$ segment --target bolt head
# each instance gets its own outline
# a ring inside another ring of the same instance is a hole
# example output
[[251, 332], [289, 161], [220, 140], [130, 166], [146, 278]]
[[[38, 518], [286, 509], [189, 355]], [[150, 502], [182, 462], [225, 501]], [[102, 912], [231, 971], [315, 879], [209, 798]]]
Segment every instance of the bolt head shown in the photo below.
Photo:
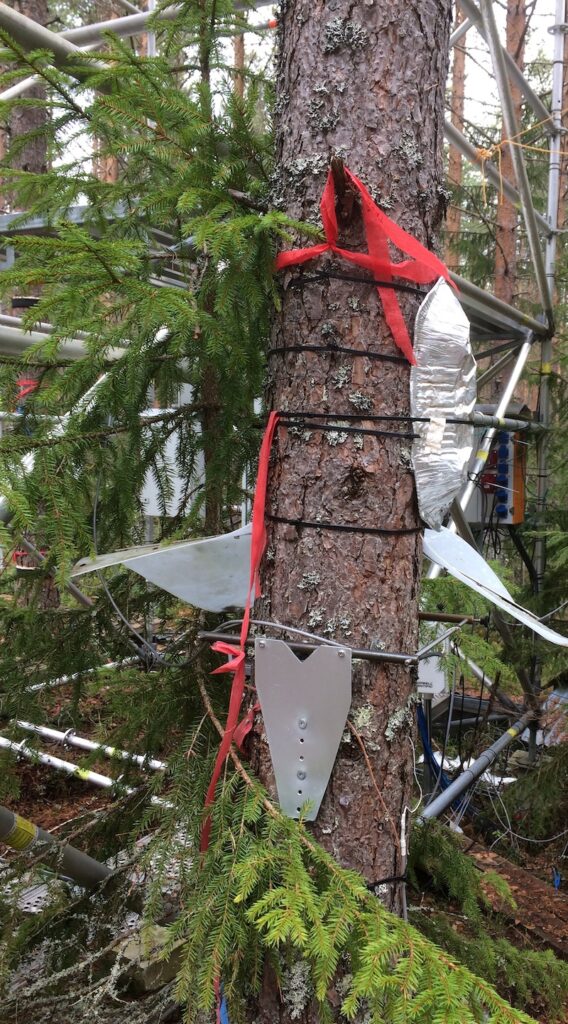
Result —
[[260, 640], [258, 641], [259, 647], [264, 648], [266, 645], [264, 640]]
[[345, 651], [343, 650], [339, 650], [338, 653], [338, 657], [340, 658], [344, 658], [345, 656]]
[[304, 780], [306, 777], [306, 772], [303, 770], [299, 770], [297, 773], [297, 778], [300, 780]]
[[307, 725], [307, 720], [304, 718], [300, 718], [298, 721], [298, 725], [300, 729], [306, 729]]

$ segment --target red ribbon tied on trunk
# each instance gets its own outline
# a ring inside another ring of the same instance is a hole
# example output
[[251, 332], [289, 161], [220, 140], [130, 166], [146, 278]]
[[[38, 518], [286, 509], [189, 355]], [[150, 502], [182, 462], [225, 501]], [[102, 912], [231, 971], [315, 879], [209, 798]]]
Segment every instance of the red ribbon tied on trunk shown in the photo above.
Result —
[[[306, 248], [290, 250], [280, 253], [276, 260], [276, 269], [281, 270], [293, 265], [302, 264], [330, 251], [371, 272], [373, 276], [389, 284], [394, 276], [420, 284], [427, 284], [441, 277], [453, 286], [448, 269], [443, 262], [413, 237], [386, 216], [375, 203], [364, 185], [348, 168], [344, 167], [345, 178], [359, 193], [368, 253], [359, 253], [341, 248], [337, 245], [339, 233], [336, 211], [335, 183], [330, 169], [319, 208], [327, 242]], [[396, 294], [392, 288], [378, 286], [377, 290], [383, 306], [386, 321], [397, 345], [411, 364], [416, 364], [412, 345]], [[397, 263], [391, 262], [388, 245], [389, 240], [410, 258]]]
[[[233, 673], [233, 679], [225, 728], [206, 795], [205, 806], [210, 807], [214, 800], [217, 783], [232, 743], [242, 741], [252, 726], [253, 708], [239, 724], [239, 716], [245, 689], [245, 644], [248, 636], [253, 590], [260, 594], [259, 570], [266, 543], [265, 510], [270, 450], [278, 421], [278, 413], [272, 412], [269, 417], [259, 455], [257, 479], [253, 504], [250, 571], [248, 593], [242, 622], [238, 648], [221, 640], [212, 645], [213, 651], [227, 655], [231, 659], [211, 674]], [[201, 836], [201, 852], [207, 851], [209, 843], [211, 821], [210, 814], [205, 821]]]

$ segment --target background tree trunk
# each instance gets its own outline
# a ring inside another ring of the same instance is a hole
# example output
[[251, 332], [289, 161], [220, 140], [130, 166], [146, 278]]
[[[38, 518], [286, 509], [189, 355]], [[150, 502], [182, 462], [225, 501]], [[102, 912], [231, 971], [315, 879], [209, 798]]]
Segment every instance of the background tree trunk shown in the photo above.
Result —
[[[518, 215], [515, 206], [501, 193], [498, 200], [496, 224], [496, 242], [494, 291], [496, 296], [509, 304], [514, 306], [517, 289], [517, 231]], [[506, 49], [522, 71], [524, 68], [524, 53], [526, 26], [527, 21], [525, 0], [508, 0], [506, 20]], [[501, 155], [501, 171], [505, 179], [514, 180], [510, 146], [504, 145]], [[521, 124], [522, 110], [522, 95], [518, 85], [510, 81], [511, 92], [517, 123]], [[505, 129], [501, 138], [506, 139]]]
[[[459, 233], [461, 228], [460, 190], [462, 182], [463, 160], [461, 153], [455, 146], [450, 145], [448, 157], [448, 177], [454, 195], [448, 209], [446, 225], [447, 240], [446, 249], [446, 261], [453, 271], [459, 272]], [[452, 81], [451, 90], [451, 122], [460, 132], [464, 132], [465, 72], [466, 55], [465, 36], [453, 47]], [[464, 19], [463, 11], [458, 7], [453, 28], [457, 29]]]
[[[44, 109], [28, 106], [14, 108], [9, 123], [0, 129], [0, 157], [22, 136], [40, 127], [45, 121], [45, 113]], [[39, 137], [28, 143], [11, 165], [15, 168], [36, 173], [44, 173], [47, 169], [47, 151], [45, 138]], [[47, 0], [7, 0], [7, 5], [44, 26], [48, 20], [48, 9]], [[29, 89], [26, 98], [44, 98], [45, 90], [38, 84]], [[0, 204], [3, 210], [11, 209], [11, 196], [2, 188], [2, 199]]]
[[[281, 20], [277, 92], [277, 169], [273, 196], [291, 216], [320, 224], [319, 204], [331, 156], [338, 153], [354, 173], [361, 176], [382, 208], [428, 247], [434, 247], [444, 208], [442, 130], [451, 0], [393, 0], [388, 4], [339, 0], [325, 9], [309, 0], [298, 0], [286, 6]], [[293, 527], [269, 522], [269, 545], [263, 568], [263, 617], [305, 628], [355, 646], [404, 652], [417, 649], [417, 603], [421, 564], [421, 534], [380, 537]], [[314, 828], [315, 837], [343, 864], [361, 871], [370, 882], [401, 873], [404, 864], [397, 848], [403, 814], [411, 799], [414, 677], [408, 668], [359, 664], [355, 667], [351, 720], [365, 747], [374, 775], [373, 781], [356, 736], [345, 734], [328, 790]], [[409, 445], [404, 439], [279, 429], [274, 446], [267, 512], [285, 517], [397, 529], [419, 525]], [[275, 354], [270, 358], [269, 395], [272, 408], [348, 414], [409, 414], [409, 366], [330, 353]], [[300, 288], [289, 286], [297, 271], [283, 277], [282, 307], [274, 328], [273, 345], [332, 344], [398, 355], [374, 288], [336, 280], [308, 281]], [[252, 760], [264, 783], [273, 790], [268, 744], [258, 732]], [[353, 248], [365, 248], [357, 204], [339, 242]], [[419, 299], [397, 293], [410, 331]], [[353, 267], [326, 257], [317, 261], [317, 268], [353, 272]], [[397, 886], [386, 886], [384, 901], [398, 907]], [[269, 995], [261, 1019], [276, 1019]]]

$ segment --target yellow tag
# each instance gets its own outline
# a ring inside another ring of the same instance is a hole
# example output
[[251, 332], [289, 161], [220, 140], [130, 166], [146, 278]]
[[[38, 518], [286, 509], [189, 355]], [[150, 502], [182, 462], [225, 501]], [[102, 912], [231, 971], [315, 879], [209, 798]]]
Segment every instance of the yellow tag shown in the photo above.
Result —
[[544, 375], [550, 374], [552, 371], [552, 364], [547, 362], [548, 363], [542, 363], [541, 368], [541, 374]]
[[16, 814], [14, 824], [11, 831], [1, 840], [14, 849], [19, 851], [23, 851], [33, 844], [38, 834], [38, 829], [33, 823], [23, 818]]
[[483, 462], [487, 461], [488, 456], [489, 452], [482, 450], [478, 450], [476, 454], [476, 459], [478, 459]]
[[84, 780], [89, 780], [91, 775], [90, 771], [86, 769], [78, 768], [73, 773], [78, 777]]
[[518, 729], [515, 728], [515, 727], [511, 727], [507, 730], [507, 734], [511, 735], [512, 737], [516, 737], [518, 733]]

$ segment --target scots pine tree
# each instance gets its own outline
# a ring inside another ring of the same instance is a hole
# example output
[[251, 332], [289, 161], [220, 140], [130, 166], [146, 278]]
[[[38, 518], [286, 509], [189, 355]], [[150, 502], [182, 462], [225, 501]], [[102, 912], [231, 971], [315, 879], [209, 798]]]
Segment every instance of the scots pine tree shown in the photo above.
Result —
[[[22, 426], [1, 439], [0, 489], [12, 508], [11, 537], [41, 525], [51, 567], [63, 585], [77, 556], [127, 545], [140, 537], [140, 491], [148, 469], [158, 468], [164, 504], [171, 485], [160, 455], [173, 431], [187, 498], [177, 517], [162, 520], [164, 536], [181, 537], [230, 528], [242, 496], [242, 471], [257, 455], [259, 430], [251, 409], [261, 390], [271, 320], [274, 342], [331, 338], [393, 353], [376, 294], [341, 281], [309, 282], [302, 295], [273, 277], [274, 253], [299, 239], [321, 239], [317, 207], [330, 157], [339, 155], [365, 180], [380, 203], [427, 246], [434, 244], [443, 204], [440, 180], [440, 124], [450, 3], [366, 5], [364, 19], [347, 3], [328, 15], [301, 0], [284, 11], [275, 107], [270, 84], [248, 73], [244, 96], [237, 95], [225, 44], [244, 24], [228, 0], [184, 0], [162, 34], [158, 59], [139, 59], [128, 45], [109, 38], [102, 54], [81, 58], [81, 79], [54, 67], [49, 52], [27, 52], [3, 35], [4, 86], [33, 71], [45, 85], [46, 136], [51, 169], [38, 176], [3, 163], [2, 172], [26, 219], [44, 218], [46, 231], [10, 237], [18, 259], [0, 278], [2, 290], [39, 288], [41, 302], [26, 315], [26, 326], [49, 322], [54, 331], [22, 359], [41, 374]], [[412, 680], [406, 669], [369, 670], [356, 676], [352, 737], [344, 742], [321, 820], [313, 829], [284, 817], [268, 791], [267, 753], [257, 739], [252, 768], [232, 749], [213, 802], [209, 848], [198, 856], [206, 791], [227, 711], [227, 686], [208, 674], [215, 662], [196, 638], [200, 617], [116, 571], [107, 585], [88, 584], [93, 610], [14, 611], [7, 595], [0, 610], [5, 640], [0, 649], [4, 720], [54, 715], [51, 691], [30, 691], [26, 685], [131, 653], [133, 624], [147, 665], [78, 680], [71, 699], [55, 712], [70, 725], [86, 721], [87, 693], [100, 699], [101, 732], [117, 743], [167, 756], [169, 769], [126, 798], [117, 785], [115, 807], [75, 830], [85, 848], [102, 859], [126, 847], [136, 867], [135, 881], [125, 866], [99, 895], [61, 889], [56, 904], [36, 921], [23, 922], [15, 900], [2, 908], [6, 1014], [38, 1014], [57, 1022], [207, 1019], [223, 997], [233, 1020], [351, 1020], [456, 1024], [529, 1022], [488, 985], [387, 909], [366, 883], [405, 868], [399, 825], [412, 798]], [[352, 643], [410, 651], [415, 643], [420, 536], [338, 542], [277, 528], [272, 531], [273, 556], [263, 573], [270, 614]], [[400, 440], [329, 443], [319, 437], [278, 441], [270, 501], [297, 500], [295, 488], [302, 479], [332, 518], [344, 512], [417, 525], [413, 478]], [[375, 366], [300, 356], [269, 363], [269, 395], [273, 403], [314, 401], [402, 415], [408, 411], [408, 368], [382, 361]], [[174, 868], [175, 908], [166, 951], [182, 957], [177, 979], [138, 1002], [123, 993], [120, 969], [107, 961], [133, 899], [147, 920], [169, 920], [163, 892]], [[149, 604], [171, 637], [164, 653], [139, 640]], [[10, 408], [21, 364], [2, 358], [1, 402]], [[357, 250], [364, 245], [357, 205], [346, 198], [346, 240]], [[95, 139], [98, 155], [119, 161], [118, 180], [101, 181], [91, 173]], [[320, 577], [314, 594], [297, 586], [315, 564]], [[84, 358], [65, 360], [65, 342], [83, 341]], [[74, 409], [61, 435], [53, 436], [53, 418]], [[153, 389], [163, 410], [144, 421]], [[410, 328], [417, 304], [412, 297], [401, 303]], [[184, 406], [175, 404], [184, 383], [192, 389]], [[33, 468], [22, 474], [23, 454], [34, 453]], [[269, 113], [276, 111], [276, 159]], [[153, 794], [168, 800], [159, 810], [149, 800]], [[85, 212], [79, 223], [69, 213], [80, 204]], [[93, 400], [76, 406], [97, 381]]]

